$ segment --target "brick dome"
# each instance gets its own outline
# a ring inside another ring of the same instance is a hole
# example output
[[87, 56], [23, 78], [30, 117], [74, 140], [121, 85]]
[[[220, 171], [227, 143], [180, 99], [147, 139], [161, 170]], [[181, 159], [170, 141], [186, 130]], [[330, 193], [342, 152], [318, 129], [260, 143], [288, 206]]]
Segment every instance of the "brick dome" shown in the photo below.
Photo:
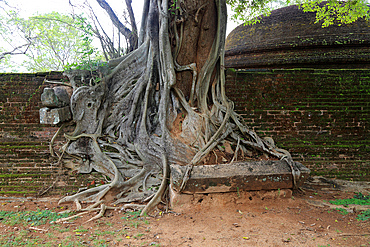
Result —
[[229, 34], [226, 41], [226, 48], [225, 59], [226, 67], [237, 68], [286, 68], [303, 67], [338, 68], [342, 67], [349, 68], [370, 68], [370, 21], [366, 21], [361, 19], [351, 24], [343, 25], [339, 26], [333, 25], [326, 28], [322, 28], [320, 23], [315, 23], [315, 13], [305, 13], [295, 5], [275, 10], [267, 17], [263, 17], [260, 23], [253, 25], [240, 25]]

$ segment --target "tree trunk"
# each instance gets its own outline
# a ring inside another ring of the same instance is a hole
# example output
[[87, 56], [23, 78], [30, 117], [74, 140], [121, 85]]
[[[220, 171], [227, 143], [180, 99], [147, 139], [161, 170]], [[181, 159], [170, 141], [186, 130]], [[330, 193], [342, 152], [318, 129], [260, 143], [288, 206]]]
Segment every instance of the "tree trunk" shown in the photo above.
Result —
[[[207, 0], [195, 1], [188, 1], [190, 0], [184, 2], [186, 7], [182, 14], [174, 20], [172, 20], [173, 26], [175, 25], [181, 31], [181, 24], [183, 27], [182, 43], [177, 58], [178, 65], [186, 65], [194, 63], [196, 64], [196, 72], [199, 74], [207, 59], [211, 50], [215, 38], [217, 34], [217, 29], [218, 15], [216, 9], [216, 2]], [[176, 86], [183, 92], [186, 98], [190, 98], [191, 84], [193, 79], [193, 75], [192, 71], [181, 71], [177, 73]], [[172, 43], [176, 45], [176, 41], [173, 38]], [[226, 28], [226, 22], [221, 24]], [[174, 24], [173, 22], [177, 22], [179, 24]]]

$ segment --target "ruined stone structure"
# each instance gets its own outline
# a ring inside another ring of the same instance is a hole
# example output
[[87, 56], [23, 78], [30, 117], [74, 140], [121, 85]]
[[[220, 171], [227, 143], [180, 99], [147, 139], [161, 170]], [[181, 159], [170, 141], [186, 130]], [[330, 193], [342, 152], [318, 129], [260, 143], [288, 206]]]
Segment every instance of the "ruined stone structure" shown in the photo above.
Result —
[[326, 69], [330, 68], [337, 69], [342, 68], [346, 69], [365, 68], [370, 68], [370, 21], [366, 21], [361, 19], [351, 24], [339, 26], [335, 25], [323, 28], [320, 23], [315, 23], [315, 13], [305, 13], [296, 6], [290, 6], [273, 11], [269, 17], [263, 17], [260, 23], [247, 26], [241, 25], [231, 32], [226, 41], [226, 53], [225, 62], [229, 68], [241, 69], [252, 68], [311, 68]]
[[278, 144], [292, 153], [295, 159], [311, 169], [312, 174], [316, 174], [351, 179], [369, 179], [370, 167], [370, 135], [369, 131], [370, 107], [370, 22], [360, 20], [352, 24], [322, 28], [319, 22], [315, 24], [315, 14], [302, 12], [296, 5], [273, 11], [269, 17], [263, 17], [260, 23], [252, 26], [240, 26], [231, 32], [226, 41], [226, 65], [229, 69], [227, 79], [227, 95], [235, 102], [235, 108], [257, 132], [264, 136], [272, 136]]

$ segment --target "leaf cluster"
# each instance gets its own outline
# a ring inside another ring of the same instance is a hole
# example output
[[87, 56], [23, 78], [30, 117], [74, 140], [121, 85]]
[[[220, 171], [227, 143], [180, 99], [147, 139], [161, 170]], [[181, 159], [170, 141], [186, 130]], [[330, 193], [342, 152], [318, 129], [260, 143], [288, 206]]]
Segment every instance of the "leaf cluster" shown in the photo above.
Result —
[[170, 2], [170, 6], [169, 9], [168, 9], [170, 13], [174, 15], [176, 14], [176, 10], [179, 10], [180, 8], [178, 5], [178, 0], [174, 0], [171, 4]]
[[357, 220], [361, 221], [365, 221], [370, 219], [370, 209], [369, 209], [365, 211], [364, 211], [357, 216]]
[[358, 205], [370, 205], [370, 195], [366, 196], [364, 195], [360, 192], [361, 193], [357, 193], [353, 198], [345, 199], [330, 200], [329, 202], [332, 204], [337, 205], [342, 205], [346, 206], [351, 204]]
[[83, 60], [70, 64], [68, 64], [64, 66], [64, 70], [84, 70], [95, 71], [102, 67], [104, 67], [108, 66], [108, 63], [104, 61], [99, 60], [95, 60], [83, 59]]
[[332, 0], [327, 1], [319, 0], [245, 0], [226, 0], [231, 7], [234, 13], [230, 18], [235, 21], [240, 21], [246, 24], [254, 24], [260, 22], [262, 16], [269, 16], [272, 10], [289, 5], [296, 4], [305, 12], [316, 12], [316, 23], [320, 22], [323, 28], [332, 25], [337, 25], [348, 24], [353, 22], [360, 18], [369, 19], [370, 8], [366, 0], [350, 0], [346, 1]]
[[90, 59], [91, 55], [98, 51], [92, 45], [92, 35], [90, 31], [81, 24], [78, 20], [66, 15], [62, 15], [53, 11], [51, 14], [42, 15], [30, 18], [26, 23], [29, 26], [27, 27], [37, 38], [32, 47], [31, 52], [28, 56], [30, 57], [32, 62], [28, 66], [29, 70], [37, 71], [52, 70], [62, 70], [66, 65], [76, 63], [82, 60]]
[[349, 212], [346, 210], [342, 208], [336, 208], [336, 210], [337, 210], [339, 214], [343, 215], [347, 215]]
[[285, 5], [285, 4], [280, 1], [270, 0], [226, 0], [227, 4], [229, 4], [234, 12], [231, 16], [231, 19], [235, 21], [240, 21], [246, 24], [252, 24], [259, 23], [261, 19], [261, 16], [269, 16], [272, 10]]
[[[78, 18], [56, 12], [33, 16], [26, 19], [19, 17], [17, 13], [13, 11], [8, 11], [6, 16], [1, 17], [2, 21], [6, 21], [6, 25], [0, 25], [0, 35], [7, 39], [7, 43], [12, 43], [21, 36], [31, 44], [26, 54], [28, 58], [22, 65], [29, 71], [35, 72], [42, 71], [48, 71], [52, 70], [59, 71], [71, 64], [76, 64], [83, 60], [101, 59], [102, 57], [99, 53], [98, 49], [92, 45], [93, 39], [93, 31], [91, 25], [86, 25], [85, 19], [81, 14]], [[18, 34], [18, 36], [16, 36], [8, 30], [12, 30]]]
[[367, 4], [367, 0], [360, 0], [340, 1], [332, 0], [328, 1], [318, 0], [311, 1], [307, 1], [303, 2], [300, 6], [304, 12], [316, 12], [316, 23], [320, 22], [322, 25], [322, 27], [327, 27], [331, 25], [336, 25], [340, 26], [343, 24], [349, 24], [355, 21], [360, 18], [369, 19], [369, 14], [370, 8]]

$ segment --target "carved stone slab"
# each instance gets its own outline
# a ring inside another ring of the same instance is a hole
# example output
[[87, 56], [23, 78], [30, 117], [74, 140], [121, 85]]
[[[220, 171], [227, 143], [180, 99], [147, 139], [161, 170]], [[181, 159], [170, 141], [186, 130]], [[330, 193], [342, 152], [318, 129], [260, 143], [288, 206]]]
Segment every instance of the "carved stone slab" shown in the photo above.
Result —
[[73, 118], [72, 117], [69, 106], [68, 106], [61, 108], [57, 108], [51, 109], [46, 107], [42, 108], [39, 110], [40, 116], [40, 124], [57, 124], [62, 122], [71, 120]]
[[[243, 162], [231, 164], [206, 165], [194, 166], [185, 187], [181, 193], [186, 193], [190, 194], [199, 193], [206, 193], [229, 192], [240, 190], [247, 190], [251, 191], [256, 190], [262, 190], [285, 189], [293, 188], [293, 178], [290, 166], [284, 161], [273, 161], [265, 161]], [[179, 191], [186, 168], [185, 166], [171, 165], [171, 183], [172, 187], [175, 191]], [[300, 163], [295, 162], [296, 167], [300, 170], [300, 174], [299, 178], [296, 182], [298, 186], [301, 186], [308, 177], [310, 172], [311, 171]]]

